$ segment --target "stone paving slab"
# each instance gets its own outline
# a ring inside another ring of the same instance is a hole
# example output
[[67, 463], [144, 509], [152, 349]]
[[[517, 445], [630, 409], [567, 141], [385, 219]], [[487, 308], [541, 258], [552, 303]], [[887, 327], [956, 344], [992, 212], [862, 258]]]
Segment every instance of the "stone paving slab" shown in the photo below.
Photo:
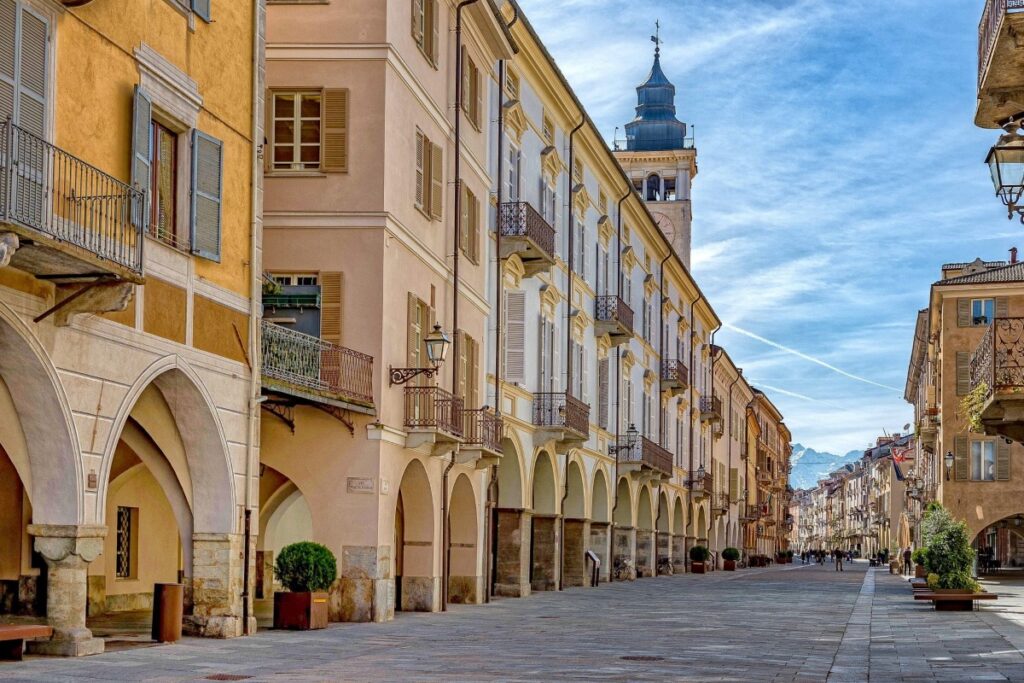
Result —
[[[78, 660], [31, 658], [21, 663], [0, 663], [0, 679], [22, 681], [167, 681], [206, 680], [215, 673], [248, 676], [247, 681], [576, 681], [964, 681], [973, 680], [1024, 681], [1024, 617], [1013, 597], [974, 613], [935, 613], [927, 603], [914, 602], [904, 579], [854, 562], [845, 572], [834, 572], [832, 566], [796, 565], [695, 576], [663, 577], [495, 601], [484, 606], [454, 606], [444, 614], [403, 614], [388, 624], [335, 624], [326, 630], [306, 633], [265, 631], [248, 638], [229, 640], [186, 639], [177, 644], [126, 650]], [[1024, 603], [1024, 585], [1014, 589]]]

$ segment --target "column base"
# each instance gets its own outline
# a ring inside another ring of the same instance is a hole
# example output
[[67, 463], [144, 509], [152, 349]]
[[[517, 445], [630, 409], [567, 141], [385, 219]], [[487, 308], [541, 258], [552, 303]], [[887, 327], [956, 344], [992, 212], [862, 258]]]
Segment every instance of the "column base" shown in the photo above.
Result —
[[93, 637], [91, 632], [87, 629], [76, 629], [72, 631], [56, 632], [50, 641], [26, 641], [26, 651], [31, 654], [53, 656], [72, 657], [89, 656], [103, 653], [105, 649], [105, 643], [103, 639]]

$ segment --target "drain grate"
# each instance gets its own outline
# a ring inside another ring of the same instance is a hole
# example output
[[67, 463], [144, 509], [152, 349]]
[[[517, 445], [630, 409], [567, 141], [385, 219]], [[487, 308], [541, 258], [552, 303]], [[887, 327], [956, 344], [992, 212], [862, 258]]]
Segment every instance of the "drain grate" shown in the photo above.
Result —
[[651, 662], [664, 661], [665, 658], [660, 656], [646, 655], [626, 655], [619, 658], [626, 661], [643, 662]]
[[252, 676], [235, 674], [219, 673], [217, 674], [213, 674], [205, 677], [204, 680], [223, 681], [238, 681], [252, 678]]

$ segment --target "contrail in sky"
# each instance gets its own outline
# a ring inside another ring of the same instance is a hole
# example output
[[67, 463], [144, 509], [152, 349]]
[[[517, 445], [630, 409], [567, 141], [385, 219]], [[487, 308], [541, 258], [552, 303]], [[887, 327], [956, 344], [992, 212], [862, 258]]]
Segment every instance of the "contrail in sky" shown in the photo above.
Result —
[[852, 374], [817, 358], [811, 356], [792, 348], [788, 347], [736, 326], [725, 322], [723, 326], [733, 331], [795, 356], [816, 364], [853, 380], [893, 391], [901, 392], [901, 389], [873, 381], [869, 379]]

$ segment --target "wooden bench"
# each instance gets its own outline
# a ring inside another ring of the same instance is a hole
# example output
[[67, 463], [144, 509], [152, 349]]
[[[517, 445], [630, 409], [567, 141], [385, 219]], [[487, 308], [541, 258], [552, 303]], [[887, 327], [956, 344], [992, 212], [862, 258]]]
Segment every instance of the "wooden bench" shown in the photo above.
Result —
[[984, 600], [997, 600], [999, 595], [992, 593], [949, 593], [915, 592], [914, 600], [929, 600], [933, 602], [936, 611], [973, 611], [975, 601]]
[[50, 626], [26, 624], [0, 624], [0, 659], [20, 661], [23, 657], [25, 639], [44, 638], [52, 637], [52, 630]]

